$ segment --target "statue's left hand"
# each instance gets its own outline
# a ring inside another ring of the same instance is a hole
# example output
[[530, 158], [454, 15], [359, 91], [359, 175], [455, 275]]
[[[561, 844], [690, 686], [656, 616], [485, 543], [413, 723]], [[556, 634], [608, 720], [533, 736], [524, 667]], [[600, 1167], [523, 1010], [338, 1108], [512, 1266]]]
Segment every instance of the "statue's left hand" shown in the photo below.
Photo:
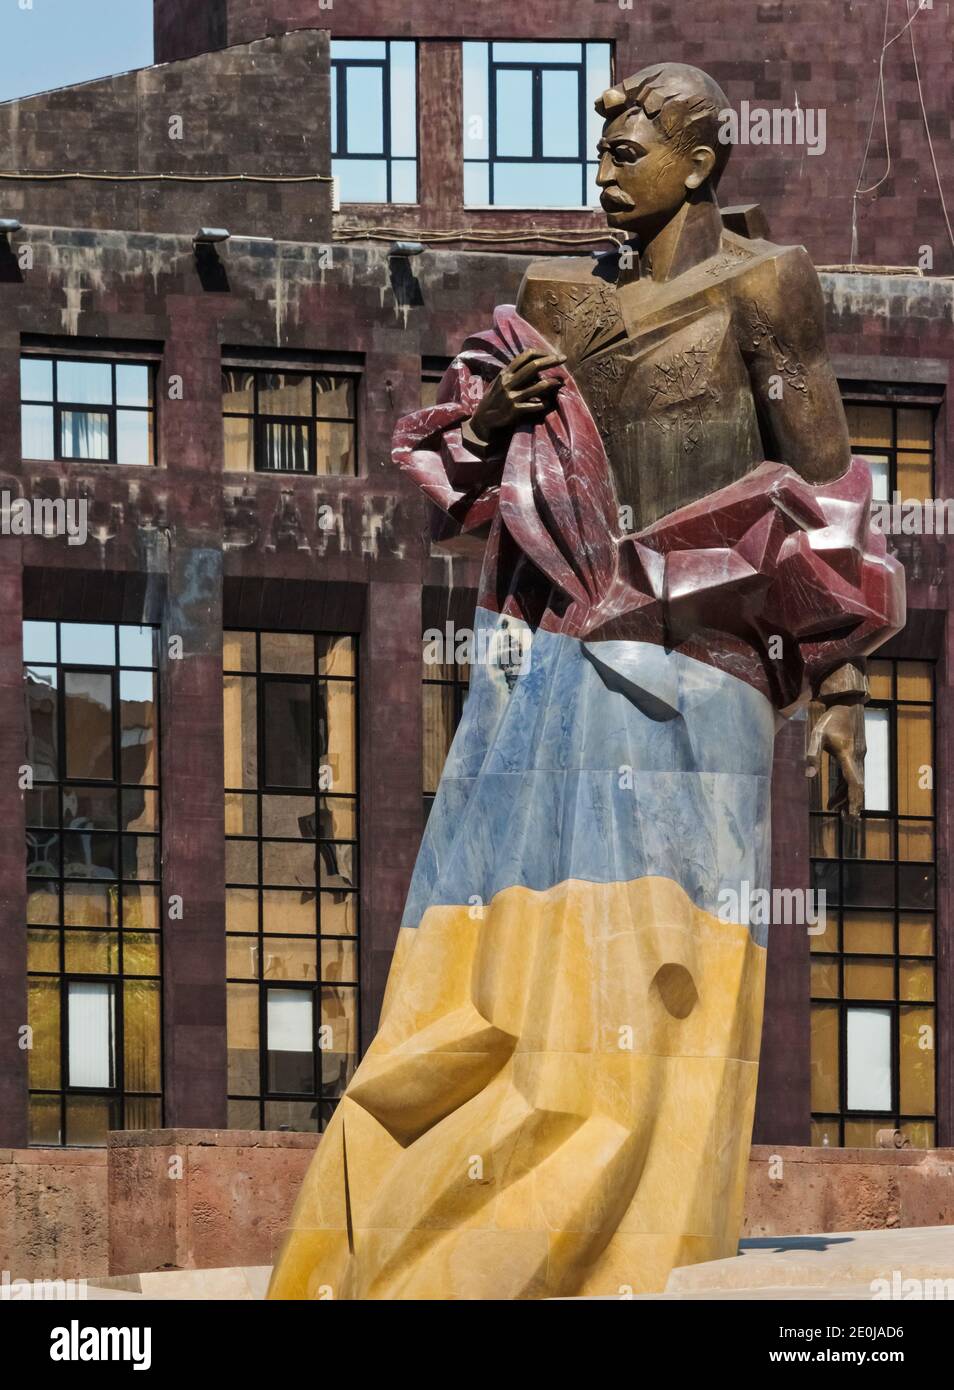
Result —
[[820, 774], [822, 753], [828, 752], [835, 758], [842, 775], [840, 784], [830, 798], [828, 810], [838, 810], [850, 817], [859, 817], [864, 807], [864, 765], [866, 746], [863, 702], [858, 699], [848, 702], [833, 702], [826, 707], [818, 702], [812, 703], [811, 712], [815, 717], [808, 743], [806, 775], [812, 777]]

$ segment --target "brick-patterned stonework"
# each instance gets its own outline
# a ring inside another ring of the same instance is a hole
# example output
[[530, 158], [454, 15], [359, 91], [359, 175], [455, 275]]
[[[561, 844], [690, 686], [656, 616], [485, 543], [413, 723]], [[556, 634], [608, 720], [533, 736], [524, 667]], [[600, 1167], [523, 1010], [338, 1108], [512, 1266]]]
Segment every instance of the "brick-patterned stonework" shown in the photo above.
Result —
[[[224, 227], [234, 233], [317, 242], [331, 240], [331, 182], [193, 181], [199, 175], [285, 176], [301, 179], [330, 174], [327, 35], [302, 32], [164, 65], [137, 70], [0, 104], [0, 172], [167, 175], [171, 180], [8, 180], [3, 181], [3, 214], [30, 224], [194, 233], [202, 226]], [[175, 175], [190, 175], [190, 181], [175, 181]]]
[[[776, 241], [807, 245], [818, 263], [842, 264], [850, 258], [852, 207], [875, 98], [884, 27], [884, 5], [870, 0], [681, 0], [680, 4], [635, 0], [629, 8], [613, 0], [530, 0], [510, 6], [424, 0], [354, 0], [331, 6], [321, 0], [218, 0], [203, 21], [184, 0], [155, 0], [157, 61], [198, 51], [206, 45], [242, 43], [295, 28], [321, 28], [340, 38], [411, 37], [424, 41], [421, 60], [441, 66], [440, 41], [455, 39], [600, 39], [615, 42], [617, 77], [657, 61], [687, 62], [712, 73], [736, 110], [744, 99], [759, 107], [824, 108], [827, 120], [827, 151], [811, 157], [799, 147], [742, 147], [736, 151], [720, 192], [725, 203], [759, 201], [767, 209]], [[954, 272], [954, 255], [945, 226], [925, 133], [910, 41], [914, 36], [921, 86], [943, 187], [954, 212], [954, 142], [950, 137], [950, 93], [954, 84], [954, 10], [937, 0], [887, 52], [884, 69], [891, 170], [886, 182], [858, 202], [858, 262], [915, 265], [922, 245], [932, 247], [936, 273]], [[459, 165], [462, 114], [455, 94], [422, 123], [422, 207], [405, 209], [362, 206], [344, 210], [340, 223], [427, 228], [582, 225], [603, 229], [600, 214], [552, 214], [545, 220], [520, 213], [463, 213]], [[878, 183], [886, 168], [882, 117], [877, 113], [863, 187]], [[910, 12], [904, 0], [889, 0], [888, 38], [902, 30]]]
[[[153, 342], [161, 346], [160, 381], [182, 374], [188, 391], [184, 403], [163, 402], [157, 469], [21, 462], [15, 429], [0, 436], [0, 477], [31, 496], [88, 496], [95, 540], [83, 548], [41, 538], [6, 539], [0, 550], [7, 648], [18, 649], [20, 616], [95, 621], [185, 622], [192, 639], [163, 692], [198, 717], [188, 738], [165, 741], [167, 796], [165, 894], [187, 891], [194, 910], [170, 932], [166, 958], [166, 1123], [210, 1126], [224, 1123], [224, 981], [220, 970], [222, 882], [221, 742], [217, 658], [220, 626], [343, 627], [361, 635], [363, 839], [362, 1036], [365, 1047], [373, 1034], [401, 907], [421, 833], [420, 672], [416, 651], [425, 618], [469, 623], [476, 573], [472, 562], [428, 555], [425, 505], [389, 461], [393, 421], [419, 404], [421, 357], [450, 357], [468, 332], [489, 322], [495, 304], [513, 300], [527, 257], [474, 252], [428, 251], [400, 274], [382, 245], [335, 245], [329, 267], [320, 246], [233, 240], [223, 254], [230, 291], [208, 294], [199, 283], [187, 236], [29, 227], [16, 241], [33, 249], [34, 268], [2, 285], [6, 327], [0, 334], [0, 396], [8, 419], [17, 415], [19, 333]], [[272, 350], [362, 352], [361, 477], [327, 478], [224, 474], [216, 357], [220, 344]], [[853, 378], [946, 382], [954, 348], [950, 283], [912, 277], [824, 275], [831, 343], [838, 372]], [[807, 1110], [807, 937], [791, 935], [770, 953], [768, 1014], [757, 1137], [772, 1142], [806, 1142]], [[12, 1029], [0, 1083], [0, 1143], [26, 1143], [23, 1059], [15, 1034], [25, 1017], [22, 799], [10, 791], [0, 921], [0, 1026]], [[910, 621], [891, 654], [927, 658], [941, 656], [951, 580], [943, 537], [908, 557]], [[807, 783], [799, 776], [797, 728], [785, 737], [785, 798], [777, 798], [775, 885], [805, 887], [804, 851], [792, 828], [804, 813]], [[946, 931], [940, 934], [940, 1140], [947, 1142], [954, 1092], [947, 1022], [954, 1013]], [[15, 668], [9, 665], [1, 736], [7, 787], [14, 789], [24, 735]], [[939, 666], [938, 738], [941, 767], [954, 756], [949, 667]], [[954, 416], [944, 408], [939, 418], [937, 496], [954, 495], [949, 473]], [[938, 855], [943, 863], [951, 841], [948, 804], [939, 806]], [[342, 523], [330, 532], [317, 526], [316, 504], [330, 502]]]

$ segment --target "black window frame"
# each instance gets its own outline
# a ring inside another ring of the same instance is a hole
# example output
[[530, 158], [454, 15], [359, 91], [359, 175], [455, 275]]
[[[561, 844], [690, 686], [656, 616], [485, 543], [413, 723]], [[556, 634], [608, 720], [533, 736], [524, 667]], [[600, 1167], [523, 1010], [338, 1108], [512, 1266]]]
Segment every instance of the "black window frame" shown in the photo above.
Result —
[[[422, 660], [422, 687], [421, 691], [422, 723], [426, 718], [426, 691], [431, 688], [438, 688], [450, 692], [453, 706], [453, 724], [452, 741], [459, 727], [470, 690], [470, 666], [452, 661], [430, 666]], [[438, 791], [442, 773], [438, 775], [437, 783], [432, 789], [423, 784], [424, 762], [422, 755], [423, 818], [426, 825]], [[422, 754], [426, 756], [426, 730], [423, 730], [425, 736], [422, 740]], [[428, 674], [428, 671], [441, 671], [438, 675]], [[422, 636], [422, 644], [426, 648], [426, 640]], [[445, 763], [449, 746], [445, 754]]]
[[[254, 932], [226, 928], [227, 941], [249, 941], [258, 949], [256, 974], [239, 977], [226, 970], [226, 986], [257, 987], [258, 1029], [258, 1092], [241, 1096], [228, 1087], [227, 1103], [257, 1105], [259, 1128], [265, 1130], [268, 1105], [276, 1103], [314, 1104], [318, 1132], [324, 1131], [342, 1096], [323, 1084], [321, 1038], [323, 989], [339, 985], [352, 990], [356, 1069], [361, 1056], [362, 991], [362, 881], [360, 815], [360, 687], [359, 634], [353, 631], [317, 630], [288, 634], [313, 638], [313, 675], [262, 670], [262, 637], [284, 631], [276, 628], [227, 628], [225, 632], [253, 633], [255, 640], [255, 671], [223, 666], [223, 680], [233, 676], [256, 681], [257, 787], [225, 787], [225, 796], [252, 797], [256, 804], [256, 834], [226, 834], [227, 841], [256, 844], [257, 884], [233, 882], [226, 869], [225, 889], [255, 891], [257, 899], [257, 924]], [[316, 728], [321, 684], [349, 684], [353, 693], [354, 729], [354, 791], [331, 792], [321, 786], [321, 751], [317, 736], [312, 741], [312, 787], [292, 787], [266, 783], [266, 737], [263, 688], [272, 682], [311, 683], [312, 728]], [[315, 943], [317, 973], [313, 980], [299, 981], [263, 975], [268, 942], [281, 934], [265, 930], [265, 892], [301, 890], [301, 885], [265, 882], [265, 844], [315, 845], [314, 934], [301, 934], [301, 939]], [[268, 992], [292, 990], [308, 992], [312, 998], [313, 1092], [289, 1092], [269, 1089]], [[264, 835], [263, 800], [270, 796], [310, 797], [316, 806], [314, 838]], [[321, 887], [321, 857], [324, 846], [347, 846], [350, 852], [353, 883], [348, 891]], [[323, 980], [321, 946], [324, 941], [341, 941], [354, 945], [355, 980]], [[355, 836], [331, 839], [319, 835], [318, 812], [322, 800], [349, 803], [354, 819]], [[322, 930], [322, 894], [331, 891], [347, 891], [355, 920], [353, 934]], [[355, 671], [351, 675], [319, 673], [320, 641], [347, 638], [352, 644]]]
[[420, 381], [421, 389], [421, 408], [427, 408], [427, 403], [423, 401], [424, 386], [438, 386], [454, 360], [452, 357], [434, 356], [422, 356], [421, 361]]
[[[889, 409], [891, 417], [891, 441], [889, 445], [851, 444], [852, 455], [863, 458], [871, 454], [888, 456], [888, 504], [892, 500], [897, 489], [898, 453], [919, 454], [930, 457], [930, 482], [926, 497], [933, 500], [937, 480], [938, 462], [938, 418], [941, 401], [933, 387], [923, 394], [913, 393], [909, 386], [891, 392], [890, 386], [875, 387], [858, 382], [840, 381], [839, 386], [844, 407]], [[903, 409], [931, 412], [931, 445], [929, 449], [908, 445], [901, 447], [898, 443], [898, 412]]]
[[[835, 857], [816, 854], [814, 844], [810, 847], [810, 871], [814, 888], [824, 887], [822, 865], [834, 869], [835, 896], [828, 895], [827, 906], [837, 919], [837, 945], [833, 951], [811, 951], [811, 965], [834, 965], [837, 973], [837, 995], [827, 996], [810, 992], [810, 1004], [838, 1008], [839, 1113], [812, 1109], [811, 1122], [835, 1129], [843, 1146], [846, 1123], [883, 1121], [883, 1128], [898, 1128], [907, 1123], [933, 1124], [936, 1142], [940, 1080], [940, 1050], [938, 970], [938, 926], [940, 907], [938, 898], [937, 787], [933, 787], [931, 816], [899, 812], [897, 780], [898, 706], [931, 709], [932, 768], [937, 767], [937, 663], [925, 658], [917, 662], [932, 667], [932, 700], [898, 697], [898, 668], [906, 663], [904, 658], [880, 658], [876, 653], [872, 661], [886, 661], [891, 667], [891, 696], [870, 697], [865, 709], [886, 709], [889, 714], [889, 808], [862, 812], [860, 826], [851, 830], [839, 815], [815, 807], [809, 810], [812, 839], [815, 824], [833, 820], [835, 831]], [[847, 1015], [852, 1009], [891, 1011], [891, 1107], [882, 1111], [848, 1109]], [[931, 1007], [934, 1013], [934, 1112], [929, 1114], [901, 1109], [900, 1014], [903, 1008]], [[891, 914], [892, 920], [892, 953], [846, 951], [844, 912]], [[890, 962], [892, 966], [892, 998], [848, 998], [845, 991], [845, 964]], [[891, 873], [891, 903], [846, 901], [845, 866], [885, 866]], [[887, 820], [892, 828], [893, 852], [889, 860], [869, 859], [846, 852], [846, 842], [852, 834], [862, 837], [867, 819]], [[898, 838], [902, 821], [932, 826], [934, 861], [900, 859]], [[901, 916], [929, 918], [933, 925], [933, 949], [930, 955], [910, 956], [901, 951]], [[903, 963], [930, 964], [933, 968], [933, 996], [931, 1001], [901, 998], [901, 968]], [[931, 906], [911, 906], [902, 902], [901, 870], [920, 866], [931, 870], [933, 885]]]
[[[487, 111], [488, 115], [487, 156], [476, 158], [463, 155], [464, 164], [486, 166], [488, 181], [488, 207], [503, 208], [517, 205], [496, 202], [494, 165], [498, 163], [554, 165], [578, 164], [581, 184], [580, 209], [587, 210], [595, 206], [589, 199], [589, 165], [599, 164], [597, 153], [587, 154], [587, 127], [589, 113], [587, 103], [587, 50], [591, 47], [607, 47], [609, 51], [608, 86], [612, 84], [615, 59], [614, 42], [608, 38], [514, 39], [495, 38], [466, 40], [485, 44], [487, 51]], [[578, 79], [578, 152], [576, 156], [543, 154], [543, 73], [552, 71], [576, 72]], [[498, 154], [497, 73], [509, 70], [531, 72], [531, 153], [520, 155]], [[539, 59], [523, 61], [494, 59], [494, 46], [498, 43], [524, 43], [535, 53], [548, 44], [556, 46], [568, 43], [580, 43], [581, 55], [579, 63], [557, 58], [550, 62]]]
[[[359, 476], [359, 395], [361, 372], [355, 368], [343, 368], [337, 364], [322, 365], [281, 363], [270, 364], [237, 362], [229, 358], [223, 358], [221, 369], [223, 376], [227, 372], [246, 372], [252, 377], [252, 413], [223, 409], [221, 418], [251, 421], [253, 460], [253, 472], [267, 476], [298, 477], [346, 478]], [[309, 376], [311, 388], [311, 415], [287, 415], [260, 411], [261, 378], [292, 375]], [[266, 455], [266, 428], [272, 424], [305, 427], [308, 435], [308, 469], [268, 468], [262, 462]], [[318, 470], [318, 423], [349, 425], [352, 433], [353, 472], [337, 473]], [[352, 413], [350, 417], [317, 414], [319, 392], [316, 380], [322, 377], [345, 381], [350, 385], [352, 397]]]
[[[31, 789], [56, 791], [57, 828], [32, 824], [28, 801], [25, 814], [28, 853], [32, 835], [38, 831], [57, 835], [56, 875], [27, 875], [27, 894], [44, 885], [55, 885], [57, 893], [56, 923], [27, 923], [25, 931], [57, 932], [57, 970], [28, 968], [28, 978], [59, 981], [59, 1088], [29, 1086], [29, 1096], [59, 1100], [59, 1147], [77, 1146], [70, 1136], [68, 1117], [69, 1101], [74, 1098], [101, 1098], [109, 1103], [116, 1121], [109, 1128], [126, 1129], [128, 1102], [157, 1102], [160, 1125], [165, 1114], [164, 965], [161, 859], [163, 829], [161, 795], [161, 719], [157, 624], [96, 623], [113, 631], [113, 660], [110, 665], [63, 661], [61, 620], [43, 619], [54, 624], [56, 645], [54, 668], [57, 676], [57, 779], [35, 780]], [[113, 775], [109, 778], [69, 777], [67, 769], [65, 674], [71, 673], [107, 675], [111, 678]], [[108, 984], [113, 990], [113, 1020], [114, 1084], [109, 1087], [72, 1085], [69, 1080], [69, 994], [72, 983]], [[120, 676], [126, 671], [148, 673], [153, 677], [157, 778], [147, 785], [123, 782], [121, 756], [122, 714], [120, 696]], [[138, 1091], [126, 1087], [125, 1028], [125, 985], [136, 980], [158, 986], [159, 1091]], [[109, 880], [66, 876], [64, 847], [69, 833], [112, 837], [116, 847], [116, 873]], [[105, 882], [116, 888], [116, 921], [108, 926], [66, 924], [64, 907], [68, 885]], [[71, 787], [114, 792], [117, 811], [115, 830], [74, 830], [65, 823], [64, 796]], [[67, 968], [67, 938], [111, 932], [116, 936], [116, 966], [112, 971], [92, 972]], [[126, 927], [125, 888], [141, 886], [154, 890], [158, 907], [156, 928]], [[120, 627], [143, 627], [155, 633], [153, 665], [145, 666], [121, 661]], [[124, 794], [151, 793], [155, 801], [155, 831], [126, 831], [123, 826]], [[125, 874], [124, 839], [150, 839], [155, 844], [155, 878], [142, 878]], [[150, 975], [126, 968], [127, 937], [133, 932], [154, 938], [157, 957], [156, 972]], [[22, 671], [50, 669], [50, 661], [27, 660], [21, 655]], [[30, 1139], [31, 1146], [48, 1147], [50, 1141]]]
[[[21, 438], [21, 458], [39, 462], [59, 462], [79, 464], [101, 464], [132, 468], [155, 467], [158, 461], [158, 437], [159, 421], [157, 381], [158, 363], [152, 358], [97, 355], [82, 353], [32, 351], [21, 347], [20, 360], [52, 362], [52, 399], [44, 400], [24, 396], [20, 385], [20, 406], [34, 406], [53, 409], [53, 460], [35, 460], [30, 456], [22, 454], [22, 433]], [[73, 402], [59, 399], [57, 365], [64, 362], [111, 366], [111, 404]], [[106, 415], [108, 420], [108, 458], [95, 458], [64, 454], [62, 447], [62, 415], [71, 412]], [[117, 415], [119, 411], [143, 414], [152, 418], [151, 457], [147, 464], [120, 463], [117, 457], [118, 447]], [[116, 370], [117, 366], [139, 366], [147, 369], [151, 400], [149, 406], [118, 405]]]
[[[379, 42], [385, 44], [385, 57], [334, 56], [334, 37], [331, 41], [330, 67], [332, 78], [332, 99], [335, 103], [335, 139], [330, 158], [385, 163], [386, 196], [383, 202], [367, 199], [358, 200], [354, 205], [366, 203], [382, 206], [393, 203], [393, 162], [413, 163], [415, 167], [415, 200], [398, 206], [414, 206], [420, 200], [420, 133], [419, 124], [420, 102], [420, 45], [418, 40], [409, 37], [400, 39], [364, 38], [349, 35], [344, 42]], [[347, 72], [349, 68], [376, 68], [382, 71], [382, 148], [378, 151], [350, 151], [347, 146]], [[391, 126], [391, 47], [393, 42], [413, 43], [415, 80], [415, 154], [411, 156], [395, 155], [392, 151]]]

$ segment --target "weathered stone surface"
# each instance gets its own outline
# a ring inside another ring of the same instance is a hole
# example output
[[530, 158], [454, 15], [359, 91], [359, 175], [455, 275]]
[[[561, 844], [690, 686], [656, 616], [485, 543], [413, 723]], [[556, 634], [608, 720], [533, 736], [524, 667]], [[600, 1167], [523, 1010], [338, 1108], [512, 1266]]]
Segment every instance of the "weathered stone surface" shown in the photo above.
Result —
[[271, 1132], [171, 1130], [126, 1132], [109, 1136], [109, 1269], [116, 1275], [146, 1270], [211, 1268], [236, 1264], [271, 1264], [294, 1197], [319, 1138], [315, 1135]]
[[938, 1149], [933, 1151], [780, 1147], [754, 1145], [749, 1164], [743, 1232], [744, 1237], [945, 1225], [954, 1225], [954, 1149]]
[[[253, 1265], [270, 1266], [319, 1137], [313, 1135], [196, 1130], [132, 1131], [112, 1136], [108, 1150], [0, 1149], [0, 1265], [14, 1278], [97, 1278], [171, 1269], [186, 1270]], [[755, 1146], [748, 1164], [743, 1238], [947, 1225], [954, 1239], [954, 1150], [914, 1151], [847, 1150]], [[170, 1178], [170, 1159], [182, 1158], [182, 1178]], [[781, 1158], [783, 1179], [770, 1178], [769, 1162]]]
[[0, 1149], [0, 1270], [7, 1270], [12, 1279], [88, 1277], [108, 1273], [109, 1263], [106, 1219], [107, 1161], [106, 1150]]
[[[479, 209], [462, 218], [463, 190], [458, 161], [463, 131], [462, 105], [447, 100], [448, 80], [460, 66], [459, 45], [447, 41], [447, 35], [493, 40], [586, 39], [613, 42], [616, 74], [628, 74], [653, 61], [685, 62], [705, 68], [724, 89], [734, 110], [745, 100], [756, 106], [825, 110], [826, 148], [814, 157], [793, 143], [743, 147], [722, 186], [723, 202], [760, 202], [767, 211], [776, 241], [807, 245], [817, 263], [845, 264], [851, 249], [852, 191], [856, 188], [868, 131], [884, 32], [884, 5], [800, 3], [796, 0], [681, 0], [681, 4], [579, 5], [578, 0], [528, 0], [516, 6], [457, 4], [438, 6], [431, 0], [356, 0], [330, 6], [327, 0], [220, 0], [197, 7], [189, 0], [156, 0], [156, 55], [158, 62], [295, 28], [327, 29], [333, 38], [414, 37], [421, 40], [422, 61], [443, 74], [443, 82], [430, 84], [438, 103], [423, 120], [421, 205], [400, 209], [399, 223], [409, 233], [437, 227], [514, 233], [529, 228], [602, 228], [599, 212]], [[919, 102], [919, 78], [943, 188], [954, 180], [954, 143], [946, 136], [954, 60], [954, 12], [938, 3], [921, 12], [911, 30], [919, 60], [916, 74], [907, 34], [888, 49], [884, 66], [891, 157], [890, 175], [877, 191], [857, 199], [858, 261], [871, 264], [917, 265], [921, 246], [932, 247], [935, 273], [951, 274], [954, 257], [931, 164]], [[394, 226], [396, 208], [353, 204], [339, 220], [343, 226]], [[880, 116], [875, 124], [863, 187], [878, 183], [887, 168]], [[892, 7], [891, 35], [902, 29], [908, 14], [901, 4]]]
[[[67, 221], [76, 227], [193, 233], [203, 226], [223, 226], [235, 233], [284, 236], [312, 242], [331, 239], [331, 209], [327, 37], [312, 31], [262, 39], [227, 51], [133, 71], [0, 104], [0, 172], [23, 171], [23, 180], [4, 179], [4, 215], [42, 226]], [[26, 175], [44, 172], [139, 176], [143, 178], [35, 180]], [[279, 175], [302, 181], [277, 182]], [[196, 176], [218, 176], [203, 182]]]

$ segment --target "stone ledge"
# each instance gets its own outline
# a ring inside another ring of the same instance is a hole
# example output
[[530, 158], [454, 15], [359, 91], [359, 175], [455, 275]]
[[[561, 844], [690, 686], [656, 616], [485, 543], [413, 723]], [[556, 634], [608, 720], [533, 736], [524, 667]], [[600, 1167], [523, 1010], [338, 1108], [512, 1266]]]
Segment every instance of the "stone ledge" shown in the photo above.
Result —
[[181, 1128], [112, 1133], [108, 1142], [108, 1226], [109, 1272], [118, 1276], [152, 1270], [186, 1270], [271, 1265], [288, 1224], [292, 1207], [321, 1136], [289, 1131], [239, 1131]]
[[36, 1147], [20, 1149], [0, 1149], [0, 1164], [14, 1164], [18, 1166], [38, 1166], [47, 1165], [60, 1167], [77, 1166], [105, 1166], [107, 1162], [107, 1150], [103, 1147], [66, 1147], [46, 1148]]
[[[265, 1266], [272, 1261], [290, 1220], [292, 1208], [320, 1136], [286, 1131], [259, 1132], [176, 1128], [112, 1133], [107, 1148], [0, 1149], [0, 1265], [26, 1278], [134, 1274], [151, 1269]], [[749, 1161], [743, 1239], [933, 1227], [947, 1223], [954, 1241], [954, 1150], [849, 1150], [761, 1145], [754, 1147]]]
[[894, 1167], [942, 1164], [947, 1163], [954, 1165], [954, 1148], [924, 1150], [916, 1149], [840, 1148], [805, 1146], [752, 1145], [749, 1161], [767, 1163], [776, 1155], [781, 1155], [786, 1163], [801, 1163], [816, 1166], [828, 1164], [864, 1166], [890, 1165]]
[[193, 1129], [131, 1130], [112, 1132], [108, 1135], [108, 1146], [110, 1150], [121, 1148], [166, 1148], [199, 1147], [267, 1149], [314, 1149], [320, 1140], [320, 1134], [289, 1131], [260, 1131]]

